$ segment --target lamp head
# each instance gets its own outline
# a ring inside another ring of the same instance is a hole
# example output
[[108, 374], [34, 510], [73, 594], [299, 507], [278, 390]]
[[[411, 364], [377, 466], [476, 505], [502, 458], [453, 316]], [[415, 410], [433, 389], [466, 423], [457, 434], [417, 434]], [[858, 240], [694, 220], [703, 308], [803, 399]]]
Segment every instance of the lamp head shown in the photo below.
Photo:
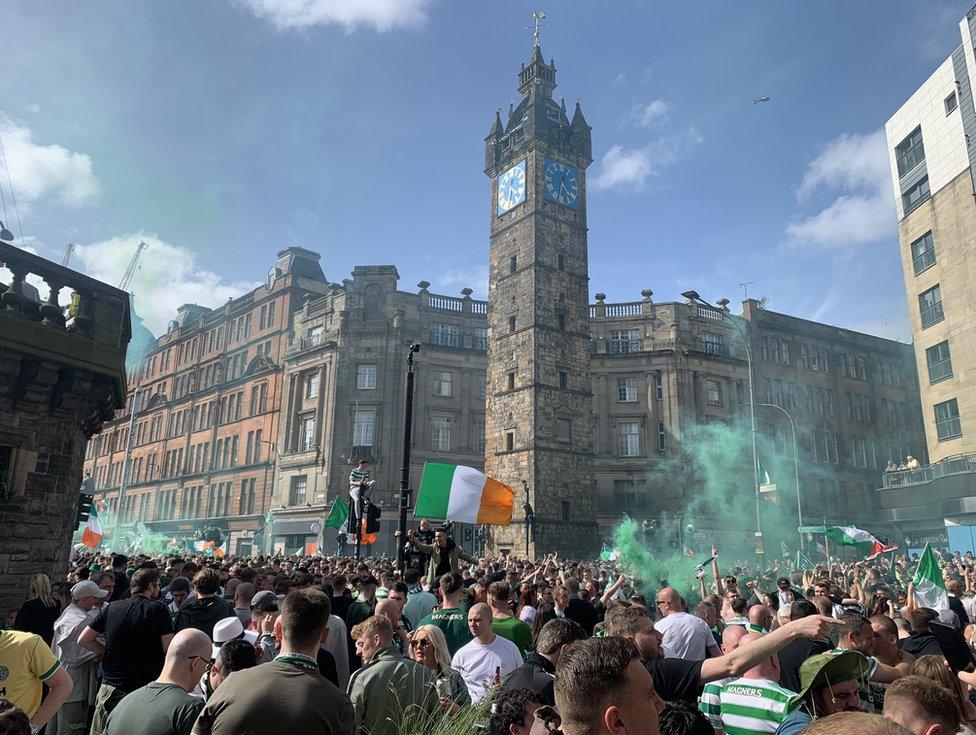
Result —
[[7, 242], [13, 242], [14, 236], [12, 232], [6, 228], [4, 224], [0, 220], [0, 240]]
[[685, 298], [691, 301], [697, 301], [701, 298], [698, 292], [693, 290], [689, 290], [682, 293], [681, 295]]
[[409, 351], [412, 353], [418, 353], [421, 349], [421, 344], [416, 342], [412, 343], [409, 347]]

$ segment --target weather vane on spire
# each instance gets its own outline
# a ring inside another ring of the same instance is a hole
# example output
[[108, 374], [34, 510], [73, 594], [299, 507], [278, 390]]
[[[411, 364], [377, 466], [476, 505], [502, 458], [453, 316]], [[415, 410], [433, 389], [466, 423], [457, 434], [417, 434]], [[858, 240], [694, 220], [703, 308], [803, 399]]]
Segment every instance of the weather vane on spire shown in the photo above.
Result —
[[[534, 42], [534, 48], [538, 48], [540, 44], [541, 27], [545, 24], [541, 22], [547, 17], [545, 11], [535, 11], [532, 15], [534, 22], [534, 30], [533, 34]], [[527, 26], [529, 29], [531, 26]]]

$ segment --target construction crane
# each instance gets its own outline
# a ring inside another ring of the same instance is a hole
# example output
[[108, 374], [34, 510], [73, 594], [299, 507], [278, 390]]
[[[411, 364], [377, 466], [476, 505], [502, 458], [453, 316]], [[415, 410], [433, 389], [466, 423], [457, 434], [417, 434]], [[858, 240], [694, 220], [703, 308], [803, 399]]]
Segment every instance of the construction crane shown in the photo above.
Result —
[[76, 246], [75, 242], [69, 242], [66, 247], [61, 263], [62, 266], [67, 266], [71, 257]]
[[144, 241], [139, 243], [123, 275], [118, 287], [121, 290], [127, 290], [136, 270], [138, 262], [142, 253], [148, 246]]

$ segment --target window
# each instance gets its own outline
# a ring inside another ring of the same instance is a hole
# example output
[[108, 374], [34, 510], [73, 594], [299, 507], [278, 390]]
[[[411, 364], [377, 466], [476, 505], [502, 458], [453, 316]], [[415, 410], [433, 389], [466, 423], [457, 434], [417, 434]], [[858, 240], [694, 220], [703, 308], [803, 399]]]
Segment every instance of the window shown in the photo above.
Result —
[[507, 375], [507, 390], [514, 390], [515, 386], [515, 373], [510, 371]]
[[940, 285], [937, 285], [932, 288], [918, 295], [920, 312], [921, 326], [925, 328], [943, 320], [944, 316], [942, 304]]
[[487, 394], [487, 379], [485, 375], [479, 375], [477, 378], [478, 394], [478, 398], [485, 399]]
[[571, 419], [564, 417], [556, 417], [556, 437], [557, 441], [567, 443], [571, 441]]
[[459, 343], [458, 334], [459, 336], [459, 330], [458, 326], [454, 324], [432, 323], [430, 329], [430, 340], [432, 345], [457, 347]]
[[706, 331], [702, 331], [699, 336], [702, 350], [707, 354], [714, 355], [722, 355], [726, 354], [723, 335]]
[[921, 128], [918, 127], [896, 147], [895, 152], [899, 177], [903, 177], [923, 161], [925, 157]]
[[938, 440], [941, 441], [958, 437], [962, 435], [957, 399], [954, 398], [949, 400], [935, 405], [934, 409]]
[[902, 194], [903, 208], [906, 214], [913, 210], [929, 196], [930, 192], [928, 176], [926, 176]]
[[833, 433], [822, 431], [816, 431], [813, 433], [814, 455], [815, 461], [823, 463], [838, 463], [838, 458], [836, 437]]
[[474, 444], [476, 451], [483, 453], [485, 450], [485, 421], [484, 417], [480, 417], [475, 420], [474, 429]]
[[301, 505], [305, 504], [307, 495], [307, 476], [293, 476], [290, 481], [289, 496], [289, 505]]
[[564, 255], [562, 254], [558, 254], [557, 257], [557, 269], [560, 270], [564, 270]]
[[716, 380], [706, 380], [705, 382], [706, 404], [714, 406], [722, 406], [722, 398], [721, 383]]
[[910, 245], [913, 263], [914, 273], [918, 275], [936, 263], [936, 258], [933, 240], [931, 230]]
[[560, 389], [566, 389], [568, 382], [568, 377], [566, 371], [558, 371], [558, 384]]
[[563, 500], [561, 503], [561, 517], [563, 521], [570, 521], [572, 518], [572, 514], [571, 501]]
[[476, 327], [473, 332], [473, 346], [475, 350], [486, 351], [488, 347], [487, 328], [481, 327]]
[[864, 437], [850, 436], [850, 453], [852, 466], [864, 468], [868, 468], [867, 444]]
[[663, 383], [662, 374], [658, 372], [654, 374], [655, 396], [657, 400], [663, 400]]
[[250, 398], [250, 414], [255, 415], [261, 413], [265, 413], [267, 409], [268, 387], [268, 383], [264, 382], [252, 387]]
[[642, 511], [647, 509], [647, 480], [628, 480], [616, 479], [614, 482], [614, 493], [617, 509], [620, 511]]
[[448, 397], [452, 396], [452, 373], [444, 371], [433, 371], [433, 392], [435, 396]]
[[316, 398], [319, 394], [319, 385], [320, 377], [318, 372], [305, 374], [304, 381], [304, 387], [305, 385], [304, 395], [306, 399]]
[[374, 390], [376, 387], [377, 365], [373, 364], [360, 364], [357, 367], [356, 388], [362, 390]]
[[373, 446], [375, 420], [376, 414], [375, 409], [361, 409], [355, 411], [354, 415], [353, 438], [353, 446]]
[[566, 327], [566, 323], [565, 314], [561, 313], [557, 315], [558, 319], [558, 327], [559, 331], [565, 331]]
[[517, 327], [517, 317], [514, 315], [508, 317], [508, 323], [509, 333], [515, 332]]
[[618, 402], [635, 402], [638, 400], [637, 395], [637, 379], [634, 377], [617, 378], [617, 398]]
[[618, 422], [617, 427], [619, 455], [623, 457], [635, 457], [640, 455], [639, 426], [638, 422]]
[[954, 90], [949, 96], [945, 98], [944, 102], [945, 110], [945, 114], [948, 115], [952, 113], [956, 109], [958, 105], [957, 96]]
[[514, 432], [506, 432], [505, 437], [505, 451], [514, 451]]
[[517, 271], [517, 256], [513, 254], [510, 258], [510, 268], [509, 272], [513, 274]]
[[610, 335], [610, 350], [611, 354], [620, 354], [640, 351], [641, 347], [639, 329], [629, 329], [627, 330], [611, 330]]
[[948, 340], [926, 349], [926, 354], [930, 383], [935, 383], [952, 376], [952, 368]]
[[664, 422], [658, 422], [658, 451], [663, 454], [666, 449], [666, 431]]
[[315, 436], [316, 420], [314, 414], [306, 414], [299, 417], [300, 433], [299, 439], [300, 441], [300, 451], [311, 451], [315, 446]]
[[451, 432], [450, 421], [448, 417], [438, 416], [432, 416], [430, 420], [431, 436], [431, 449], [438, 451], [451, 451]]

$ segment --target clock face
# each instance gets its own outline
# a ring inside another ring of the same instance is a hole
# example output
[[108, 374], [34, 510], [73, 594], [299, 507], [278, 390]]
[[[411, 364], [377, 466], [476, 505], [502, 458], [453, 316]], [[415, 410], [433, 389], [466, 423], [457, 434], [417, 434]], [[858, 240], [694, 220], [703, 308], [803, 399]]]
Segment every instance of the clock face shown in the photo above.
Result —
[[544, 188], [546, 199], [574, 208], [579, 208], [579, 194], [580, 185], [578, 168], [547, 157], [545, 163], [545, 184]]
[[497, 214], [502, 215], [516, 206], [524, 202], [526, 197], [526, 162], [525, 158], [499, 176], [497, 184]]

